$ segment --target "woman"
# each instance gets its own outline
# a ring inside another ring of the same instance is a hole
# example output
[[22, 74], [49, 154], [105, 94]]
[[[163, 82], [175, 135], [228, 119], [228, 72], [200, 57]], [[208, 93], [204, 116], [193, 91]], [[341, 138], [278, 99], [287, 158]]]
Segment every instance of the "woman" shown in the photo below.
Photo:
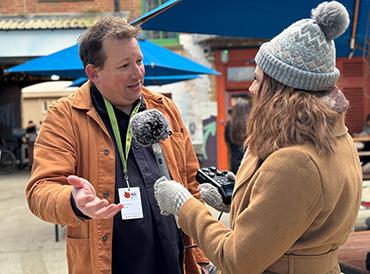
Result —
[[[223, 274], [285, 273], [308, 274], [340, 273], [336, 251], [346, 240], [356, 219], [360, 202], [362, 178], [358, 154], [344, 124], [344, 115], [349, 103], [335, 85], [340, 73], [335, 66], [335, 48], [332, 40], [342, 34], [349, 25], [348, 13], [341, 3], [333, 1], [320, 4], [312, 13], [312, 19], [304, 19], [296, 22], [269, 42], [262, 45], [256, 56], [255, 80], [250, 89], [255, 96], [248, 124], [247, 151], [237, 174], [230, 214], [231, 228], [225, 227], [209, 214], [207, 208], [191, 196], [189, 192], [174, 181], [158, 180], [155, 185], [155, 195], [162, 212], [178, 215], [178, 221], [184, 232], [191, 235], [207, 256]], [[214, 205], [217, 195], [209, 199], [209, 193], [202, 191], [202, 195], [207, 203]]]
[[245, 140], [246, 136], [246, 127], [245, 127], [250, 110], [250, 106], [248, 101], [242, 98], [238, 98], [235, 103], [231, 110], [231, 116], [230, 120], [226, 123], [224, 135], [229, 151], [229, 156], [230, 170], [234, 173], [236, 173], [239, 167], [244, 154], [243, 144]]

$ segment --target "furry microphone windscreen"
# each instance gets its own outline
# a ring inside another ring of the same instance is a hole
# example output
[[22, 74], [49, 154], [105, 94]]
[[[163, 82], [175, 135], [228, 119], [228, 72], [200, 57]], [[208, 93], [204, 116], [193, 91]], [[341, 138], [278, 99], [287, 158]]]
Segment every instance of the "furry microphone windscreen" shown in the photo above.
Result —
[[146, 110], [138, 113], [133, 116], [131, 120], [131, 128], [133, 137], [139, 145], [144, 146], [149, 146], [160, 141], [165, 139], [169, 137], [170, 133], [170, 129], [167, 121], [164, 115], [159, 111], [155, 109], [149, 109], [151, 110]]

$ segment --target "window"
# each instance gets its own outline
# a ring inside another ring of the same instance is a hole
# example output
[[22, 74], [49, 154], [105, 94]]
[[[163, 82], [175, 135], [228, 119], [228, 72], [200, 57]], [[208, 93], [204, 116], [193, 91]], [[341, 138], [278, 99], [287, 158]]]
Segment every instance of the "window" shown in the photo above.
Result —
[[253, 81], [254, 79], [255, 71], [255, 67], [249, 66], [239, 66], [235, 67], [228, 67], [227, 70], [227, 80], [230, 82], [236, 82], [249, 81]]
[[41, 109], [42, 107], [41, 112], [44, 114], [46, 114], [50, 105], [54, 104], [56, 100], [52, 99], [47, 99], [45, 100], [42, 101]]
[[[143, 31], [143, 36], [147, 39], [148, 39], [161, 46], [177, 46], [179, 45], [178, 34], [176, 33], [171, 32], [155, 31]], [[168, 0], [142, 0], [142, 14], [143, 14], [153, 9], [166, 2]]]

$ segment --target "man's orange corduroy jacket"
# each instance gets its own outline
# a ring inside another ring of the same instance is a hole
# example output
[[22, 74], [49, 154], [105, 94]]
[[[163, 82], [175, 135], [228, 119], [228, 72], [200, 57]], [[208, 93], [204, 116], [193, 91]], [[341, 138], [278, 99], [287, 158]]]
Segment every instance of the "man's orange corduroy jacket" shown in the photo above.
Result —
[[[90, 83], [88, 82], [70, 96], [59, 100], [50, 107], [35, 145], [32, 175], [26, 191], [28, 204], [32, 212], [40, 218], [48, 222], [67, 225], [67, 252], [69, 273], [111, 273], [112, 247], [112, 231], [113, 219], [81, 221], [74, 213], [70, 203], [70, 197], [72, 188], [67, 182], [67, 177], [72, 174], [85, 178], [91, 182], [95, 189], [98, 197], [108, 199], [110, 203], [114, 203], [115, 183], [115, 156], [113, 142], [102, 120], [93, 106], [90, 94]], [[188, 133], [184, 125], [179, 112], [174, 103], [163, 95], [151, 92], [144, 88], [143, 93], [144, 100], [148, 109], [155, 108], [162, 112], [167, 119], [173, 134], [167, 139], [160, 142], [172, 178], [187, 187], [194, 196], [200, 198], [198, 184], [195, 180], [195, 175], [198, 168], [198, 162]], [[185, 274], [197, 274], [201, 272], [197, 263], [207, 263], [207, 260], [198, 248], [190, 248], [185, 251]], [[190, 238], [185, 236], [185, 245], [191, 246], [192, 242]]]

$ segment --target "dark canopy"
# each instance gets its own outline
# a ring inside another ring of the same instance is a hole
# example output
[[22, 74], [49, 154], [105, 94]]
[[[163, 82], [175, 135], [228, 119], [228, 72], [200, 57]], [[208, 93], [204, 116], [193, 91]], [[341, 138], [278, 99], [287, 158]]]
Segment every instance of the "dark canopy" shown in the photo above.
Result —
[[[310, 11], [324, 0], [312, 0], [308, 1], [286, 0], [282, 1], [274, 0], [199, 0], [170, 0], [156, 9], [145, 14], [132, 22], [134, 24], [142, 24], [142, 29], [176, 32], [182, 32], [251, 38], [264, 39], [270, 39], [294, 22], [301, 19], [310, 17]], [[357, 50], [353, 52], [356, 55], [362, 55], [366, 39], [369, 39], [370, 35], [366, 35], [370, 30], [369, 22], [370, 4], [370, 0], [359, 0], [359, 11], [355, 39], [357, 46]], [[338, 56], [347, 56], [351, 53], [350, 42], [354, 22], [355, 6], [355, 0], [339, 0], [348, 10], [350, 17], [351, 23], [346, 32], [335, 41]], [[161, 13], [159, 11], [163, 9], [166, 9]]]

